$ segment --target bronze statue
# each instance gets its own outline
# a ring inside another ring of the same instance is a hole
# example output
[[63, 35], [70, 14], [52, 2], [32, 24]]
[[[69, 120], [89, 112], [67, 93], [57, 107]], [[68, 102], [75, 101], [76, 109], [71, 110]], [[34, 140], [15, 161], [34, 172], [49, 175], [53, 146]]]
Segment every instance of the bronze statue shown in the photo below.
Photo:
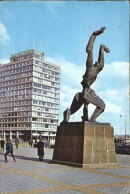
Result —
[[[95, 93], [95, 91], [90, 88], [92, 84], [93, 84], [97, 77], [97, 74], [103, 69], [104, 65], [104, 50], [107, 54], [108, 53], [111, 51], [104, 45], [100, 45], [100, 47], [98, 61], [93, 64], [93, 48], [96, 37], [97, 36], [103, 33], [106, 28], [104, 27], [103, 26], [100, 30], [93, 32], [89, 40], [88, 44], [86, 48], [86, 53], [87, 51], [88, 55], [86, 62], [86, 71], [84, 75], [83, 74], [83, 79], [81, 83], [83, 88], [82, 92], [79, 92], [75, 95], [70, 108], [64, 111], [64, 119], [62, 122], [62, 123], [67, 122], [69, 122], [69, 119], [70, 115], [71, 115], [78, 111], [79, 108], [84, 104], [82, 121], [86, 121], [95, 122], [95, 119], [103, 112], [105, 108], [105, 104], [102, 99], [98, 97]], [[96, 106], [96, 107], [90, 119], [88, 117], [88, 105], [91, 103]]]

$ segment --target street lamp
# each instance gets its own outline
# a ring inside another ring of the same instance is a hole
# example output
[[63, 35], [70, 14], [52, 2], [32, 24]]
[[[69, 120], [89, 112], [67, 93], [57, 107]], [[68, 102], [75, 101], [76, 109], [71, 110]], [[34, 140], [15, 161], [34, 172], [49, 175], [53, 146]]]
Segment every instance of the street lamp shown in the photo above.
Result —
[[127, 119], [127, 115], [120, 115], [120, 117], [124, 117], [125, 119], [125, 145], [126, 143], [126, 129]]

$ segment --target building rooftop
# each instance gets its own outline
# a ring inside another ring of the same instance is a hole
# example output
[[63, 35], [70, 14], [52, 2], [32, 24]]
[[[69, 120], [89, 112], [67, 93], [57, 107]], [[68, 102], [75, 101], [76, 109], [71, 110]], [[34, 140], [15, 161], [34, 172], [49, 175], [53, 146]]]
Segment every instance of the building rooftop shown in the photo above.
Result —
[[16, 61], [17, 61], [28, 58], [33, 57], [33, 56], [40, 59], [44, 60], [44, 53], [38, 50], [31, 49], [29, 50], [23, 51], [13, 54], [11, 54], [10, 59], [11, 62]]

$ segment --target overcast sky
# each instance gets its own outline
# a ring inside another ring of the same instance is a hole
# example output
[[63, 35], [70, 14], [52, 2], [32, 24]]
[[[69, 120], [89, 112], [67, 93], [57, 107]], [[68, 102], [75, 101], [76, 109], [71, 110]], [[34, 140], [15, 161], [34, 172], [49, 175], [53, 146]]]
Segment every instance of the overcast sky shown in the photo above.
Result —
[[[33, 42], [35, 49], [42, 50], [45, 54], [45, 60], [55, 63], [61, 67], [61, 83], [60, 116], [60, 122], [62, 119], [63, 111], [69, 106], [70, 106], [75, 93], [82, 91], [82, 88], [80, 83], [85, 70], [85, 64], [87, 55], [85, 49], [92, 32], [99, 29], [103, 26], [106, 26], [106, 31], [96, 39], [94, 47], [94, 61], [97, 61], [100, 44], [104, 44], [110, 48], [110, 53], [105, 55], [105, 66], [103, 71], [98, 76], [96, 82], [91, 86], [96, 92], [106, 103], [106, 108], [104, 113], [98, 117], [97, 121], [102, 122], [110, 122], [115, 130], [115, 134], [125, 134], [125, 117], [120, 117], [120, 115], [127, 115], [127, 134], [128, 132], [128, 111], [129, 113], [128, 104], [128, 73], [129, 51], [129, 5], [128, 1], [65, 1], [23, 1], [4, 1], [0, 3], [0, 63], [7, 63], [14, 49], [15, 53], [33, 48]], [[71, 121], [81, 121], [82, 111], [82, 107], [77, 113], [71, 116]], [[90, 104], [89, 115], [91, 115], [95, 107]]]

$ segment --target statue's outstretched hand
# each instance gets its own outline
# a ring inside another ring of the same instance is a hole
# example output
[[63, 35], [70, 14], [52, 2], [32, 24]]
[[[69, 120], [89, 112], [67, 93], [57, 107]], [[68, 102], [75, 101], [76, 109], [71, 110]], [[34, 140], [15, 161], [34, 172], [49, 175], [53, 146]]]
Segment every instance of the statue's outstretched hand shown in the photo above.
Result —
[[110, 49], [105, 47], [104, 49], [106, 53], [110, 53]]
[[100, 30], [102, 34], [106, 28], [107, 27], [102, 27]]
[[97, 36], [103, 33], [106, 28], [107, 27], [101, 27], [103, 28], [99, 28], [101, 29], [94, 32], [93, 33], [94, 36]]

